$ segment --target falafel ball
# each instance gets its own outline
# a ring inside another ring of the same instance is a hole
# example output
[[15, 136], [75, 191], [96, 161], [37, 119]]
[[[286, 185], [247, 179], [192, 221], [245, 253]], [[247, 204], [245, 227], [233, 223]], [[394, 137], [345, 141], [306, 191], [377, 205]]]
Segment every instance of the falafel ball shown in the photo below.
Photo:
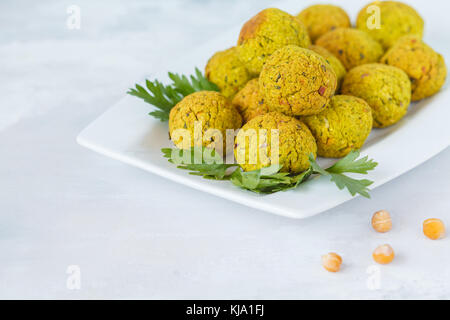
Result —
[[232, 98], [238, 91], [242, 89], [251, 78], [248, 71], [239, 59], [236, 46], [232, 48], [218, 52], [211, 57], [206, 66], [205, 70], [205, 74], [208, 80], [217, 85], [225, 97]]
[[[226, 145], [226, 129], [237, 129], [241, 127], [242, 119], [238, 111], [231, 104], [228, 99], [218, 92], [210, 91], [200, 91], [187, 96], [171, 109], [169, 120], [169, 133], [174, 144], [180, 149], [188, 149], [195, 146], [203, 146], [223, 150], [221, 145], [216, 146], [216, 137], [213, 135], [220, 132], [223, 145]], [[190, 141], [183, 140], [183, 132], [176, 132], [180, 129], [184, 129], [189, 131], [190, 135]], [[201, 121], [201, 138], [196, 134], [195, 129]]]
[[419, 36], [413, 35], [401, 37], [388, 52], [384, 56], [380, 62], [400, 68], [407, 73], [411, 80], [412, 84], [412, 101], [417, 101], [433, 95], [439, 91], [445, 82], [447, 74], [447, 69], [444, 58], [421, 40]]
[[259, 89], [259, 79], [254, 79], [249, 81], [246, 85], [234, 98], [232, 102], [241, 115], [243, 119], [243, 123], [245, 123], [259, 115], [261, 115], [269, 112], [267, 105], [265, 103], [264, 99], [261, 95]]
[[332, 158], [340, 158], [345, 156], [353, 150], [361, 148], [372, 130], [373, 122], [372, 114], [370, 106], [362, 99], [353, 96], [337, 95], [332, 98], [326, 109], [316, 115], [301, 118], [309, 128], [316, 140], [318, 147], [318, 155], [323, 157]]
[[334, 55], [324, 48], [316, 45], [312, 45], [307, 49], [309, 49], [317, 53], [326, 59], [326, 60], [330, 65], [335, 72], [335, 73], [337, 77], [337, 83], [338, 81], [337, 89], [339, 89], [343, 79], [347, 73], [345, 68], [339, 59]]
[[374, 120], [374, 127], [383, 128], [394, 124], [403, 118], [407, 111], [411, 100], [411, 83], [406, 73], [399, 68], [377, 63], [375, 64], [368, 64], [357, 67], [349, 71], [344, 79], [343, 85], [341, 90], [342, 94], [355, 96], [364, 99], [371, 107]]
[[316, 44], [325, 48], [337, 57], [342, 63], [347, 70], [349, 70], [360, 65], [369, 63], [378, 62], [380, 58], [383, 54], [383, 50], [380, 44], [363, 31], [349, 28], [339, 28], [324, 35], [317, 40]]
[[240, 33], [238, 43], [238, 50], [240, 59], [247, 68], [252, 76], [258, 76], [267, 58], [278, 49], [288, 45], [295, 45], [303, 47], [308, 47], [311, 43], [305, 27], [297, 18], [279, 9], [270, 8], [262, 11], [245, 23]]
[[[357, 18], [356, 25], [357, 28], [366, 32], [374, 39], [381, 43], [384, 49], [388, 49], [402, 36], [413, 34], [418, 35], [422, 39], [424, 27], [424, 21], [417, 11], [408, 5], [397, 1], [376, 1], [369, 4], [360, 11]], [[377, 6], [380, 11], [380, 25], [378, 29], [374, 24], [376, 22], [375, 11], [371, 10], [372, 6]]]
[[[309, 155], [312, 154], [316, 157], [317, 151], [317, 147], [315, 139], [306, 125], [300, 121], [292, 117], [286, 116], [277, 112], [271, 112], [256, 117], [243, 126], [236, 137], [235, 154], [237, 160], [244, 171], [251, 171], [277, 164], [282, 165], [281, 172], [300, 173], [310, 168]], [[278, 154], [272, 155], [272, 151], [274, 152], [278, 151]]]
[[328, 32], [338, 28], [347, 28], [351, 27], [350, 19], [347, 13], [341, 8], [337, 6], [333, 5], [327, 5], [319, 4], [317, 5], [313, 5], [305, 9], [299, 13], [297, 17], [306, 27], [312, 42], [314, 43], [319, 37]]
[[287, 46], [276, 51], [267, 61], [262, 71], [259, 79], [260, 91], [265, 99], [270, 111], [277, 111], [290, 116], [297, 116], [317, 114], [325, 108], [330, 99], [334, 95], [337, 85], [337, 79], [335, 73], [327, 61], [321, 56], [313, 51], [295, 46]]

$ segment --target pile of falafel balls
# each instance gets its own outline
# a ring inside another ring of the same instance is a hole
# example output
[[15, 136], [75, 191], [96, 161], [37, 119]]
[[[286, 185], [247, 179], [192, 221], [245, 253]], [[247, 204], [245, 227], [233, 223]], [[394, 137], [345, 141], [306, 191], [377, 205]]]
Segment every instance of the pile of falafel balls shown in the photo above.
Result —
[[[363, 8], [357, 18], [356, 27], [352, 27], [348, 14], [342, 8], [332, 5], [314, 5], [293, 16], [279, 9], [265, 9], [245, 23], [240, 33], [237, 46], [217, 53], [207, 63], [205, 73], [208, 80], [219, 86], [220, 92], [202, 91], [186, 97], [171, 110], [169, 124], [170, 133], [177, 129], [184, 128], [194, 133], [194, 121], [202, 121], [204, 134], [210, 128], [221, 131], [224, 137], [227, 129], [258, 130], [265, 129], [270, 133], [272, 129], [279, 129], [279, 161], [283, 172], [298, 173], [309, 169], [309, 155], [331, 158], [345, 157], [352, 150], [362, 148], [373, 127], [384, 128], [399, 122], [405, 115], [411, 102], [420, 100], [437, 93], [445, 82], [447, 71], [443, 57], [422, 41], [424, 22], [420, 15], [408, 5], [393, 1], [376, 1]], [[261, 162], [258, 155], [258, 162], [240, 164], [244, 171], [260, 169], [269, 164]], [[235, 156], [243, 156], [247, 162], [250, 151], [237, 142], [234, 146]], [[375, 4], [379, 9], [379, 26], [370, 10]], [[249, 148], [267, 148], [267, 139], [258, 140], [258, 144]], [[186, 147], [186, 141], [173, 141], [178, 148]], [[203, 141], [203, 146], [214, 147], [214, 141]]]

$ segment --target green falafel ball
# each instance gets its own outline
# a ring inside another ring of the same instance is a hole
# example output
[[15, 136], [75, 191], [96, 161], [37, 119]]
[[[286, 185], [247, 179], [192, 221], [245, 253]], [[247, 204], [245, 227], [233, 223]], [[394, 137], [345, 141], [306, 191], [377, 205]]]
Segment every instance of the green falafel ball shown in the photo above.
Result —
[[300, 173], [310, 168], [309, 157], [310, 153], [316, 158], [317, 150], [316, 142], [310, 131], [306, 125], [300, 121], [292, 117], [286, 116], [277, 112], [271, 112], [256, 117], [243, 126], [236, 137], [235, 154], [238, 163], [244, 171], [251, 171], [277, 164], [282, 166], [281, 172]]
[[381, 62], [401, 69], [407, 73], [411, 80], [412, 84], [412, 101], [417, 101], [433, 95], [441, 89], [446, 79], [447, 73], [447, 69], [444, 58], [421, 40], [417, 35], [409, 35], [401, 38], [391, 47], [381, 60]]
[[337, 95], [332, 98], [327, 108], [320, 113], [316, 115], [301, 118], [309, 128], [316, 140], [318, 147], [318, 155], [322, 157], [333, 158], [340, 158], [345, 156], [353, 150], [360, 149], [363, 145], [372, 130], [373, 120], [370, 106], [362, 99], [353, 96]]
[[[414, 34], [422, 38], [424, 27], [424, 21], [415, 9], [404, 3], [393, 1], [376, 1], [369, 4], [359, 12], [356, 23], [357, 28], [366, 32], [374, 39], [381, 43], [384, 49], [390, 48], [401, 36]], [[379, 18], [380, 25], [378, 29], [374, 24], [376, 21], [376, 12], [372, 8], [379, 8], [380, 17]]]
[[[226, 129], [237, 129], [241, 127], [242, 119], [239, 113], [223, 95], [217, 92], [211, 91], [200, 91], [187, 96], [171, 109], [169, 120], [169, 133], [174, 144], [180, 149], [188, 149], [195, 146], [197, 147], [202, 146], [212, 148], [223, 151], [221, 143], [226, 144]], [[185, 139], [185, 133], [189, 133], [189, 140]], [[217, 134], [221, 135], [221, 141], [215, 141], [218, 139]], [[201, 131], [197, 130], [201, 125]]]
[[374, 120], [374, 127], [383, 128], [395, 124], [404, 117], [407, 112], [411, 99], [411, 83], [406, 73], [398, 68], [378, 63], [376, 64], [368, 64], [357, 67], [349, 71], [344, 79], [343, 85], [341, 90], [342, 94], [355, 96], [364, 99], [371, 107]]
[[337, 89], [339, 89], [342, 82], [347, 72], [345, 68], [339, 59], [325, 48], [315, 45], [310, 45], [309, 49], [317, 53], [326, 59], [326, 60], [330, 65], [334, 71], [337, 77], [337, 83], [338, 81]]
[[232, 102], [241, 115], [243, 119], [243, 123], [245, 123], [259, 115], [261, 115], [269, 112], [267, 105], [265, 103], [264, 99], [260, 93], [259, 86], [259, 79], [251, 79], [246, 85], [234, 98]]
[[279, 9], [270, 8], [262, 11], [245, 23], [240, 33], [238, 43], [238, 50], [240, 59], [247, 68], [252, 76], [258, 76], [267, 58], [278, 49], [288, 45], [296, 45], [302, 47], [308, 47], [311, 43], [305, 27], [297, 18]]
[[313, 51], [295, 46], [287, 46], [276, 51], [267, 61], [262, 71], [259, 79], [260, 91], [265, 99], [270, 111], [277, 111], [290, 116], [294, 116], [311, 115], [316, 114], [323, 110], [328, 103], [330, 98], [334, 95], [337, 85], [337, 80], [336, 75], [329, 63], [321, 56]]
[[208, 80], [217, 85], [224, 96], [231, 99], [237, 92], [239, 92], [251, 78], [249, 73], [246, 68], [239, 59], [236, 46], [232, 48], [218, 52], [211, 57], [206, 66], [205, 70], [205, 74]]
[[316, 44], [326, 49], [336, 56], [340, 60], [347, 70], [349, 70], [360, 65], [369, 63], [378, 62], [383, 53], [383, 49], [380, 44], [363, 31], [349, 28], [339, 28], [324, 35], [317, 40]]
[[314, 43], [319, 37], [326, 33], [338, 28], [347, 28], [351, 27], [350, 19], [347, 13], [341, 8], [337, 6], [333, 5], [327, 5], [319, 4], [317, 5], [313, 5], [301, 11], [297, 17], [300, 19], [307, 29], [312, 42]]

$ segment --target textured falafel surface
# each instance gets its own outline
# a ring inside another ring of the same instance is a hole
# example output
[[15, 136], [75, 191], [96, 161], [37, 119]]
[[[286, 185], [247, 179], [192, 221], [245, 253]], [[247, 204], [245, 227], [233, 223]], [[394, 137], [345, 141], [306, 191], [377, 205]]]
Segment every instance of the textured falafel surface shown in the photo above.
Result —
[[[315, 140], [307, 126], [301, 121], [277, 112], [271, 112], [256, 117], [243, 126], [236, 137], [235, 154], [237, 160], [244, 171], [251, 171], [260, 169], [274, 164], [278, 164], [282, 166], [281, 172], [300, 173], [310, 168], [309, 157], [311, 153], [315, 158], [317, 154], [317, 146]], [[274, 153], [278, 148], [278, 163], [271, 162], [273, 142], [272, 130], [278, 130], [278, 143]], [[255, 134], [257, 143], [250, 143], [245, 135], [252, 132]], [[254, 164], [250, 155], [256, 152], [257, 155]], [[261, 157], [260, 152], [266, 155], [266, 157]], [[245, 160], [240, 163], [240, 159]]]
[[279, 9], [270, 8], [262, 11], [245, 23], [240, 33], [238, 43], [238, 51], [240, 60], [247, 68], [252, 76], [258, 76], [265, 62], [274, 51], [287, 45], [295, 45], [303, 47], [308, 47], [311, 43], [305, 27], [297, 18]]
[[[169, 120], [169, 132], [173, 142], [179, 149], [187, 149], [194, 146], [202, 146], [221, 149], [222, 145], [216, 146], [213, 138], [203, 139], [208, 136], [207, 131], [210, 129], [220, 131], [223, 138], [221, 143], [226, 144], [226, 129], [237, 129], [241, 127], [242, 119], [239, 113], [227, 98], [218, 92], [210, 91], [200, 91], [187, 96], [171, 109]], [[190, 134], [190, 141], [186, 141], [181, 137], [175, 134], [178, 129], [186, 129]], [[196, 122], [201, 122], [202, 128], [201, 137], [194, 136], [195, 126]]]
[[406, 73], [399, 68], [377, 63], [375, 64], [368, 64], [357, 67], [349, 71], [344, 79], [341, 91], [343, 95], [352, 95], [363, 99], [371, 106], [374, 122], [374, 127], [383, 128], [395, 124], [404, 117], [407, 112], [411, 99], [411, 83]]
[[439, 91], [445, 82], [447, 75], [447, 68], [443, 57], [422, 41], [419, 36], [413, 35], [401, 37], [388, 52], [382, 57], [381, 62], [401, 69], [407, 73], [411, 80], [412, 86], [412, 101], [417, 101], [433, 95]]
[[347, 70], [349, 70], [359, 65], [378, 62], [384, 52], [382, 46], [363, 31], [349, 28], [340, 28], [325, 34], [317, 40], [316, 44], [326, 49], [336, 56], [342, 63]]
[[[381, 43], [384, 49], [389, 49], [400, 37], [407, 35], [414, 34], [422, 38], [424, 27], [424, 22], [422, 18], [415, 9], [404, 3], [395, 1], [376, 1], [367, 5], [359, 12], [356, 23], [357, 28], [366, 32], [374, 39]], [[380, 11], [380, 28], [373, 27], [369, 28], [369, 25], [374, 22], [371, 17], [375, 13], [369, 9], [372, 6], [377, 6]]]
[[261, 96], [259, 88], [259, 79], [251, 79], [246, 85], [234, 98], [232, 102], [241, 115], [243, 119], [243, 123], [245, 123], [259, 115], [261, 115], [269, 112], [267, 105], [266, 105], [263, 97]]
[[209, 60], [205, 68], [205, 74], [208, 80], [218, 86], [222, 94], [227, 98], [231, 98], [244, 87], [247, 82], [251, 79], [250, 75], [246, 68], [239, 59], [236, 46], [232, 48], [215, 53]]
[[312, 45], [307, 49], [309, 49], [317, 53], [323, 57], [330, 65], [334, 71], [336, 75], [338, 84], [337, 87], [339, 89], [342, 82], [347, 72], [344, 66], [338, 58], [326, 49], [322, 47], [316, 45]]
[[360, 149], [363, 145], [372, 130], [373, 120], [370, 106], [362, 99], [353, 96], [337, 95], [332, 98], [326, 109], [316, 115], [301, 118], [311, 131], [316, 140], [318, 148], [318, 155], [322, 157], [333, 158], [340, 158], [345, 156], [353, 150]]
[[334, 95], [337, 85], [337, 78], [335, 73], [328, 62], [321, 56], [313, 51], [295, 46], [287, 46], [276, 51], [265, 64], [259, 79], [260, 91], [265, 99], [270, 111], [277, 111], [290, 116], [312, 115], [318, 113], [325, 108], [330, 98]]
[[338, 28], [347, 28], [351, 27], [351, 22], [347, 13], [340, 7], [333, 5], [316, 4], [318, 5], [313, 5], [301, 11], [297, 16], [302, 22], [304, 24], [313, 43], [321, 36], [326, 33]]

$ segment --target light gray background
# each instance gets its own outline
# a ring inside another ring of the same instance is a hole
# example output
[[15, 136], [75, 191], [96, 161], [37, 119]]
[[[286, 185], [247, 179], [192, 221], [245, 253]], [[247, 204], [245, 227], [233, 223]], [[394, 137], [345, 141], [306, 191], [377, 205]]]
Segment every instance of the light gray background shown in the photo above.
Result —
[[[372, 192], [373, 200], [359, 198], [314, 218], [303, 221], [288, 220], [241, 206], [182, 186], [93, 153], [77, 145], [74, 138], [89, 123], [122, 97], [125, 91], [144, 75], [152, 75], [152, 66], [164, 66], [236, 24], [241, 24], [260, 9], [276, 5], [276, 1], [259, 0], [205, 1], [195, 0], [139, 1], [11, 1], [0, 2], [0, 298], [226, 298], [286, 298], [290, 299], [307, 298], [450, 298], [450, 238], [437, 242], [425, 240], [421, 231], [421, 222], [428, 217], [441, 217], [450, 226], [449, 210], [450, 206], [450, 153], [448, 149], [415, 170]], [[448, 40], [449, 22], [445, 15], [447, 2], [434, 1], [412, 1], [425, 18], [429, 27], [441, 41], [431, 44], [437, 48]], [[398, 255], [393, 265], [380, 268], [380, 290], [370, 290], [366, 283], [371, 276], [365, 272], [372, 265], [371, 252], [378, 244], [391, 243]], [[378, 209], [388, 209], [393, 214], [394, 228], [390, 234], [378, 235], [369, 228], [370, 215]], [[345, 260], [340, 274], [328, 274], [320, 267], [320, 256], [330, 251], [339, 252]], [[73, 4], [81, 6], [81, 30], [67, 30], [67, 7]], [[68, 265], [78, 265], [81, 269], [81, 290], [69, 290], [66, 286]]]

